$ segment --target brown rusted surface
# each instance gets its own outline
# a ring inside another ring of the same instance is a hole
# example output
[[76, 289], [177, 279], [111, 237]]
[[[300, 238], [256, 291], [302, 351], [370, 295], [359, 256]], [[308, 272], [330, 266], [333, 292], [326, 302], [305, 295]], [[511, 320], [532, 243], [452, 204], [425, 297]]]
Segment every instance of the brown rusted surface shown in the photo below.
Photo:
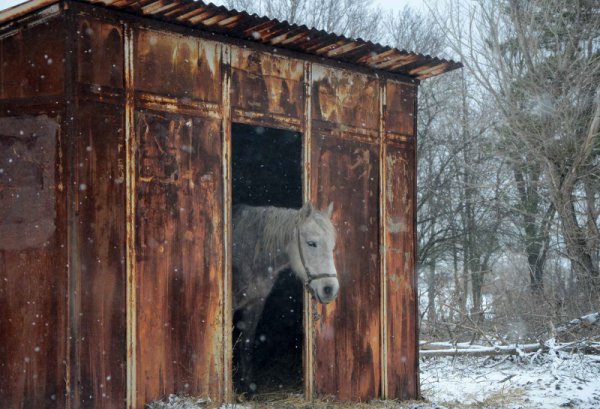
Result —
[[81, 18], [78, 23], [77, 48], [77, 78], [80, 83], [91, 84], [90, 89], [96, 91], [93, 86], [102, 86], [116, 88], [123, 88], [124, 84], [123, 73], [124, 56], [123, 41], [123, 30], [121, 24], [114, 24], [89, 18]]
[[137, 407], [142, 408], [148, 401], [166, 396], [170, 393], [184, 393], [199, 396], [209, 396], [218, 401], [223, 400], [223, 320], [221, 307], [223, 300], [223, 214], [221, 121], [216, 120], [163, 113], [144, 113], [137, 111], [136, 116], [136, 135], [138, 147], [136, 192], [137, 196], [136, 233], [137, 273]]
[[0, 40], [0, 98], [5, 99], [48, 96], [62, 94], [64, 85], [64, 56], [65, 48], [64, 37], [64, 23], [62, 19], [54, 19], [25, 30], [19, 30], [15, 34]]
[[362, 74], [339, 70], [313, 63], [312, 82], [312, 110], [313, 120], [326, 123], [337, 128], [344, 126], [361, 130], [370, 130], [374, 136], [378, 135], [379, 129], [379, 85], [377, 79]]
[[77, 338], [74, 343], [77, 360], [76, 384], [78, 389], [76, 395], [83, 408], [111, 408], [123, 406], [126, 392], [125, 382], [126, 378], [125, 265], [125, 181], [124, 166], [125, 156], [123, 106], [88, 102], [78, 108], [76, 115], [77, 137], [74, 160], [75, 179], [73, 185], [76, 204], [77, 248], [77, 264], [72, 267], [72, 274], [76, 275], [73, 304]]
[[[74, 407], [142, 407], [149, 401], [175, 392], [210, 397], [216, 402], [231, 398], [230, 189], [231, 121], [303, 132], [304, 196], [324, 209], [333, 200], [339, 237], [335, 256], [341, 283], [340, 298], [328, 307], [306, 301], [305, 383], [307, 397], [332, 395], [341, 400], [367, 400], [380, 397], [413, 398], [418, 396], [416, 297], [414, 235], [415, 158], [414, 153], [416, 80], [458, 67], [453, 63], [206, 5], [201, 2], [142, 0], [103, 1], [112, 5], [97, 10], [84, 2], [67, 0], [54, 8], [65, 6], [74, 30], [68, 33], [62, 17], [47, 25], [48, 8], [40, 16], [19, 14], [19, 21], [6, 22], [0, 42], [0, 116], [0, 130], [0, 165], [19, 177], [9, 180], [0, 172], [0, 309], [9, 312], [0, 318], [0, 401], [12, 407], [65, 407], [65, 393]], [[333, 58], [356, 65], [336, 68]], [[275, 51], [256, 44], [278, 45]], [[141, 13], [157, 18], [143, 21]], [[213, 36], [192, 27], [220, 34]], [[65, 126], [53, 129], [54, 120]], [[161, 19], [181, 26], [165, 25]], [[132, 14], [114, 13], [115, 8]], [[65, 36], [74, 39], [65, 46]]]
[[139, 29], [134, 34], [134, 63], [135, 67], [134, 76], [134, 85], [136, 90], [145, 91], [163, 95], [202, 100], [208, 102], [220, 102], [222, 92], [220, 84], [221, 73], [220, 68], [221, 44], [197, 38], [175, 35], [162, 31], [156, 31]]
[[0, 118], [0, 311], [0, 406], [11, 408], [65, 408], [66, 346], [67, 277], [66, 242], [65, 176], [62, 134], [59, 119], [46, 116], [24, 115]]
[[233, 109], [280, 115], [289, 118], [302, 118], [304, 105], [303, 98], [303, 65], [301, 61], [265, 53], [254, 50], [236, 47], [232, 47], [232, 55], [231, 104]]
[[391, 133], [390, 137], [398, 139], [399, 137], [403, 136], [409, 139], [412, 138], [415, 132], [415, 102], [417, 90], [416, 86], [409, 84], [400, 83], [392, 81], [387, 81], [387, 93], [386, 97], [387, 103], [385, 114], [386, 131]]
[[379, 301], [380, 297], [378, 195], [379, 172], [378, 147], [372, 144], [336, 138], [324, 135], [312, 134], [312, 174], [311, 187], [312, 197], [318, 208], [325, 208], [329, 202], [334, 201], [333, 221], [338, 233], [338, 238], [335, 251], [335, 261], [340, 283], [340, 292], [336, 301], [329, 305], [317, 307], [319, 318], [315, 321], [316, 329], [315, 339], [316, 361], [316, 393], [321, 396], [332, 395], [341, 400], [362, 401], [375, 398], [379, 395], [381, 378], [380, 367], [380, 326]]
[[386, 146], [385, 169], [386, 187], [384, 220], [386, 233], [384, 255], [386, 259], [387, 275], [387, 309], [385, 313], [387, 319], [388, 397], [394, 399], [413, 399], [417, 398], [419, 388], [417, 380], [417, 313], [415, 269], [415, 245], [414, 241], [415, 223], [415, 199], [414, 195], [415, 167], [413, 145], [406, 146], [389, 144]]

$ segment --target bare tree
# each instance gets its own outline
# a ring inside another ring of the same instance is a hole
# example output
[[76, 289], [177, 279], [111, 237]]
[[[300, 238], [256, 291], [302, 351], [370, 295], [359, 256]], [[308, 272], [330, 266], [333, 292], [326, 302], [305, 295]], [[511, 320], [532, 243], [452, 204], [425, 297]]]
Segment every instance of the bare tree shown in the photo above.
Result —
[[[505, 174], [499, 171], [503, 164], [495, 158], [492, 148], [494, 135], [491, 128], [490, 111], [481, 107], [473, 97], [475, 84], [460, 71], [423, 82], [419, 90], [418, 138], [418, 188], [417, 209], [418, 267], [427, 289], [426, 329], [435, 332], [438, 319], [453, 317], [459, 320], [468, 318], [480, 323], [483, 319], [483, 296], [486, 276], [490, 274], [493, 263], [500, 247], [499, 228], [504, 212], [498, 204]], [[384, 20], [385, 35], [391, 45], [420, 52], [446, 56], [446, 40], [444, 34], [428, 16], [415, 13], [411, 8], [406, 8]], [[459, 307], [455, 309], [447, 308], [449, 304]]]
[[[600, 285], [598, 260], [599, 244], [597, 203], [598, 199], [600, 100], [598, 85], [600, 81], [600, 6], [597, 2], [582, 0], [505, 0], [501, 1], [481, 0], [466, 8], [451, 0], [449, 19], [438, 13], [437, 17], [447, 30], [455, 51], [460, 54], [469, 72], [491, 96], [501, 119], [497, 124], [505, 153], [512, 163], [515, 183], [518, 193], [526, 247], [531, 271], [532, 287], [540, 286], [548, 241], [546, 233], [556, 211], [567, 255], [581, 289], [596, 288]], [[547, 194], [548, 202], [539, 199], [542, 191]], [[460, 37], [457, 33], [463, 33], [467, 26], [468, 38]]]
[[354, 38], [362, 38], [377, 41], [380, 37], [380, 29], [381, 11], [372, 5], [372, 0], [221, 0], [220, 2], [229, 7], [285, 21], [290, 23], [303, 25]]

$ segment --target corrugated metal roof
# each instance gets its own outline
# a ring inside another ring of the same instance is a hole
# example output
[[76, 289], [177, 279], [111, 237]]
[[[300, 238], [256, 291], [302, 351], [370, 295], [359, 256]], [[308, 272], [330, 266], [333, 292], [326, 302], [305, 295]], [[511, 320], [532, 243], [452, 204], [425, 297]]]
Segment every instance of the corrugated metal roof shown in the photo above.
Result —
[[[420, 80], [441, 74], [462, 67], [461, 63], [398, 49], [359, 39], [353, 39], [308, 27], [249, 14], [243, 11], [230, 10], [224, 7], [201, 1], [183, 0], [71, 0], [99, 5], [171, 23], [179, 24], [267, 45], [336, 60], [348, 63], [412, 77]], [[20, 16], [25, 11], [30, 12], [59, 0], [32, 0], [18, 7]], [[10, 9], [0, 15], [0, 23], [11, 18]]]

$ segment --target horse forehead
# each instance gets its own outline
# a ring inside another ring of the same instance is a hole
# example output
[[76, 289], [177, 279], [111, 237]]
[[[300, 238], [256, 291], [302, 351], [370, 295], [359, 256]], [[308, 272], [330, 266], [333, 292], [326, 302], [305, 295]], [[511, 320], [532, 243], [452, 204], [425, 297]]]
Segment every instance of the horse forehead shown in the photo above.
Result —
[[314, 234], [318, 234], [325, 237], [331, 241], [335, 241], [335, 236], [334, 229], [330, 221], [324, 218], [318, 219], [316, 216], [307, 220], [304, 226], [305, 232]]

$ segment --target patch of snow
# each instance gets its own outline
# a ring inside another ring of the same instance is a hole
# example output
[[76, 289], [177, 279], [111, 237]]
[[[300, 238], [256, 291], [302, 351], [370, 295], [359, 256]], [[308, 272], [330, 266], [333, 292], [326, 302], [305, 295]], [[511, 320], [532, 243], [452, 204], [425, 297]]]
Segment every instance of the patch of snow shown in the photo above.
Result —
[[531, 363], [523, 363], [520, 359], [503, 356], [493, 358], [477, 357], [462, 357], [458, 358], [444, 357], [421, 360], [421, 379], [423, 396], [430, 401], [453, 408], [483, 407], [490, 408], [538, 409], [566, 407], [570, 408], [589, 409], [600, 407], [600, 363], [595, 355], [571, 354], [558, 351], [554, 351], [548, 354], [537, 354]]
[[586, 321], [588, 324], [592, 324], [596, 322], [598, 320], [600, 313], [591, 313], [593, 314], [589, 314], [582, 317], [582, 320]]

